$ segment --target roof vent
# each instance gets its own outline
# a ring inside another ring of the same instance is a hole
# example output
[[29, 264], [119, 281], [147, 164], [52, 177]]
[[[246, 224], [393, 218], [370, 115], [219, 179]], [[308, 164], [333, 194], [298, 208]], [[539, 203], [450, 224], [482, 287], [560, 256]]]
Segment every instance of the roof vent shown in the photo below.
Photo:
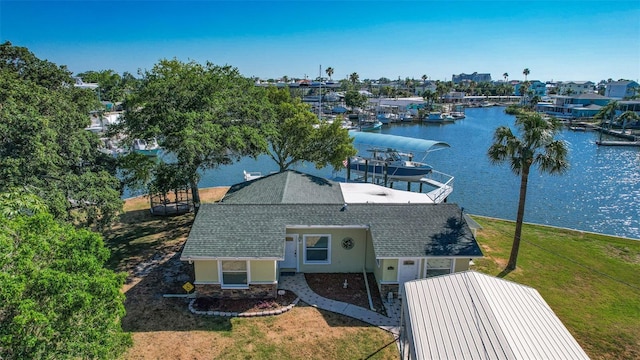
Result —
[[348, 206], [349, 205], [345, 203], [341, 209], [340, 211], [343, 212], [347, 210]]

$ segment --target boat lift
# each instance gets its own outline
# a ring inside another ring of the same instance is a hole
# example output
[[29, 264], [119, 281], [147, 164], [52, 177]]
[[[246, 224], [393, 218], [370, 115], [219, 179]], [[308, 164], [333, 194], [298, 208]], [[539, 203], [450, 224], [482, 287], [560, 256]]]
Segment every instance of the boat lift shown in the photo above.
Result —
[[[354, 145], [358, 148], [366, 147], [385, 148], [393, 149], [412, 158], [414, 153], [424, 153], [423, 160], [430, 152], [451, 147], [447, 143], [439, 141], [420, 139], [394, 135], [352, 131], [348, 133], [354, 140]], [[431, 172], [423, 177], [418, 181], [419, 185], [419, 192], [422, 193], [423, 189], [423, 183], [436, 188], [426, 194], [436, 203], [443, 202], [453, 192], [453, 176], [432, 169]], [[375, 163], [374, 169], [380, 168], [382, 172], [374, 172], [371, 174], [371, 182], [381, 184], [387, 187], [393, 188], [394, 177], [388, 174], [387, 170], [386, 163], [361, 156], [362, 158]], [[347, 181], [351, 180], [350, 157], [347, 164]], [[356, 179], [365, 182], [369, 182], [369, 172], [365, 170], [363, 178]], [[407, 191], [411, 191], [412, 182], [407, 180]]]

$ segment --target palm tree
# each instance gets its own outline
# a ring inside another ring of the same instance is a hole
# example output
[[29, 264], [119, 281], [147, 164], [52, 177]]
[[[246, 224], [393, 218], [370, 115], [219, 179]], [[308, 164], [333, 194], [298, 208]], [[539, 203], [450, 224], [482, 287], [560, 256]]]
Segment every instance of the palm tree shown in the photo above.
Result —
[[640, 119], [640, 115], [633, 111], [628, 110], [621, 114], [618, 119], [622, 121], [622, 134], [625, 131], [627, 124], [629, 121], [633, 121], [638, 122]]
[[541, 172], [552, 174], [562, 174], [568, 169], [567, 154], [567, 145], [562, 141], [553, 138], [561, 129], [561, 124], [557, 119], [553, 118], [549, 120], [544, 119], [540, 114], [532, 112], [525, 112], [516, 116], [515, 124], [522, 137], [517, 137], [508, 126], [499, 126], [494, 133], [494, 142], [488, 150], [488, 156], [491, 164], [509, 163], [512, 171], [521, 178], [518, 208], [513, 244], [508, 264], [506, 270], [515, 270], [521, 237], [529, 172], [532, 165], [536, 165]]
[[331, 80], [332, 74], [334, 73], [334, 69], [331, 67], [327, 67], [325, 71], [327, 75], [328, 75], [330, 80]]
[[506, 71], [504, 74], [503, 72], [503, 77], [505, 80], [505, 82], [508, 82], [508, 79], [509, 75]]
[[602, 128], [604, 124], [608, 119], [610, 129], [615, 117], [618, 106], [618, 101], [611, 101], [606, 105], [602, 107], [599, 111], [594, 117], [594, 119], [598, 119], [602, 120], [601, 123]]
[[355, 72], [349, 75], [349, 79], [352, 83], [354, 86], [359, 80], [359, 75]]
[[527, 81], [527, 77], [530, 73], [530, 70], [527, 68], [526, 67], [523, 71], [523, 73], [525, 77], [525, 81]]

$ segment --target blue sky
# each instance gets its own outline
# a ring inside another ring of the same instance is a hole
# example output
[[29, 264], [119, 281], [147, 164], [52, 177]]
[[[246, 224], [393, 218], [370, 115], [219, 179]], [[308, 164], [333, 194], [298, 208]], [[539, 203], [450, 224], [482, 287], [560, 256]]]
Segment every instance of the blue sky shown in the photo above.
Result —
[[488, 73], [497, 81], [506, 71], [511, 79], [523, 79], [522, 69], [530, 68], [529, 79], [550, 80], [640, 79], [640, 1], [591, 1], [482, 1], [283, 1], [195, 1], [191, 2], [151, 1], [0, 1], [0, 40], [27, 47], [39, 57], [67, 67], [75, 73], [90, 70], [112, 69], [119, 73], [127, 71], [135, 74], [138, 69], [150, 69], [162, 57], [236, 66], [244, 75], [266, 78], [318, 76], [320, 66], [335, 68], [333, 79], [341, 79], [356, 71], [361, 79], [421, 77], [424, 73], [432, 79], [450, 80], [452, 74], [479, 72]]

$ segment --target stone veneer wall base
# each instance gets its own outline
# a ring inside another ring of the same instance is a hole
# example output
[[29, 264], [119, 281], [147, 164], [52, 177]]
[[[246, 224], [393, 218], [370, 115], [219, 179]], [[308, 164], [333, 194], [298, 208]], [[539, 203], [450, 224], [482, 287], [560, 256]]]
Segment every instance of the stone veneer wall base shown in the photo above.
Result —
[[215, 298], [224, 299], [263, 299], [276, 298], [277, 294], [277, 283], [271, 284], [250, 284], [248, 288], [241, 289], [239, 288], [232, 288], [222, 289], [220, 284], [195, 284], [195, 290], [200, 298], [204, 296]]

